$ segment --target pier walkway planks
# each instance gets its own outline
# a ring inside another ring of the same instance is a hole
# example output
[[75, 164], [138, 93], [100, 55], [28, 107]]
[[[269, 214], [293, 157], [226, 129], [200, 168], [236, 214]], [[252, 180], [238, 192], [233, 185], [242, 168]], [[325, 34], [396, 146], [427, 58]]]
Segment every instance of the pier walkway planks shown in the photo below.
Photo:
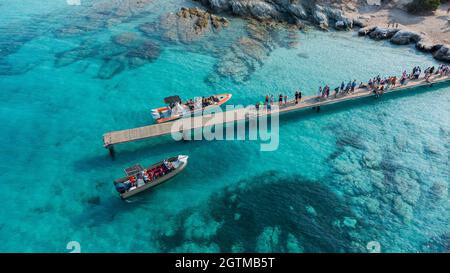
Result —
[[[249, 118], [249, 113], [242, 109], [237, 109], [220, 114], [208, 114], [201, 116], [195, 116], [190, 118], [190, 122], [184, 123], [182, 128], [174, 125], [180, 124], [180, 120], [160, 124], [156, 124], [130, 129], [110, 132], [103, 135], [103, 140], [105, 148], [112, 148], [113, 145], [168, 135], [182, 130], [187, 131], [212, 126], [245, 120]], [[279, 107], [279, 114], [296, 111], [303, 109], [317, 107], [367, 97], [374, 96], [374, 93], [366, 88], [357, 88], [354, 92], [347, 94], [340, 94], [335, 98], [333, 94], [328, 98], [317, 99], [317, 96], [309, 96], [305, 97], [297, 104], [292, 100], [284, 104]], [[403, 85], [398, 85], [385, 91], [384, 93], [389, 93], [406, 90], [422, 86], [428, 86], [442, 82], [446, 82], [450, 80], [449, 76], [435, 76], [431, 78], [431, 83], [426, 82], [424, 79], [414, 80], [409, 80]], [[255, 111], [254, 117], [270, 114], [270, 111]], [[335, 92], [331, 89], [331, 93]]]

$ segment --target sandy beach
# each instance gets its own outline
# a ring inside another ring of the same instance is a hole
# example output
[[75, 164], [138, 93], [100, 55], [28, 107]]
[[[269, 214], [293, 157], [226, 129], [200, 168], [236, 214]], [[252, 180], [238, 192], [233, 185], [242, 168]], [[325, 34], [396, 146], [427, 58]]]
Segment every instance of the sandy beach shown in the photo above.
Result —
[[450, 44], [450, 24], [448, 20], [450, 20], [450, 14], [446, 12], [450, 8], [450, 4], [443, 4], [433, 15], [412, 15], [401, 9], [389, 7], [365, 6], [359, 7], [358, 12], [359, 16], [362, 16], [366, 18], [369, 26], [374, 26], [387, 27], [389, 22], [391, 27], [393, 27], [392, 23], [399, 24], [399, 27], [424, 34], [425, 34], [435, 43]]

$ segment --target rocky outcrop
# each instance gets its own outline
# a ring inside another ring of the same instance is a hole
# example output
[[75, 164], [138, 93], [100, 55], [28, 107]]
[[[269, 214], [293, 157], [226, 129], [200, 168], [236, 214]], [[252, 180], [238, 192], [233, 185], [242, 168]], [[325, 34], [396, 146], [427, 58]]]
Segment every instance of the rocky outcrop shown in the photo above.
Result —
[[353, 19], [353, 26], [356, 27], [363, 28], [367, 27], [368, 23], [368, 19], [364, 17], [360, 16], [358, 17]]
[[81, 35], [87, 32], [97, 31], [106, 27], [110, 27], [121, 23], [129, 21], [139, 16], [146, 14], [147, 10], [146, 8], [153, 0], [106, 0], [102, 1], [97, 1], [90, 5], [82, 5], [78, 7], [80, 13], [73, 16], [67, 16], [64, 20], [64, 26], [54, 30], [53, 33], [57, 38], [61, 38]]
[[312, 14], [313, 19], [315, 20], [319, 27], [326, 30], [329, 26], [329, 22], [328, 18], [323, 11], [323, 9], [319, 7], [317, 7], [316, 10], [313, 11]]
[[419, 50], [425, 52], [433, 52], [439, 49], [442, 45], [440, 44], [436, 44], [427, 38], [424, 38], [422, 39], [416, 43], [415, 47]]
[[274, 19], [278, 20], [283, 18], [283, 13], [279, 12], [275, 5], [268, 2], [257, 0], [248, 0], [246, 1], [231, 1], [231, 7], [234, 14], [244, 16], [248, 16], [262, 20]]
[[378, 40], [382, 40], [389, 39], [391, 43], [399, 45], [403, 45], [414, 44], [417, 49], [425, 52], [429, 52], [433, 54], [434, 58], [441, 61], [450, 62], [450, 57], [449, 46], [438, 44], [433, 43], [425, 34], [419, 33], [405, 29], [389, 28], [384, 28], [376, 26], [366, 27], [362, 28], [357, 32], [361, 36], [367, 36], [373, 39]]
[[394, 29], [389, 28], [385, 28], [377, 27], [374, 29], [369, 33], [368, 34], [372, 39], [379, 40], [389, 39], [393, 37], [398, 31], [399, 33], [399, 29], [394, 28]]
[[376, 27], [371, 27], [365, 26], [367, 27], [364, 27], [358, 30], [358, 34], [361, 36], [365, 36], [372, 32]]
[[220, 31], [224, 27], [228, 26], [229, 22], [226, 18], [217, 16], [199, 8], [182, 8], [178, 13], [169, 13], [162, 16], [157, 24], [151, 22], [140, 25], [138, 29], [148, 36], [152, 36], [155, 31], [161, 31], [164, 38], [167, 40], [175, 42], [190, 43], [199, 40], [208, 34]]
[[[337, 30], [348, 30], [354, 27], [359, 27], [358, 35], [363, 36], [368, 36], [373, 39], [378, 40], [384, 40], [389, 39], [391, 43], [400, 45], [415, 44], [418, 49], [427, 52], [431, 52], [439, 60], [448, 61], [448, 52], [447, 48], [440, 45], [433, 44], [428, 38], [421, 34], [403, 29], [395, 28], [384, 28], [376, 26], [367, 26], [371, 16], [358, 16], [355, 18], [347, 15], [343, 10], [349, 10], [356, 13], [356, 7], [351, 3], [334, 3], [340, 8], [333, 8], [330, 6], [320, 5], [319, 1], [313, 0], [196, 0], [212, 10], [220, 12], [227, 12], [244, 17], [256, 18], [261, 21], [273, 20], [278, 21], [283, 21], [292, 24], [297, 24], [303, 20], [315, 23], [321, 29], [326, 30], [331, 27]], [[395, 0], [391, 5], [401, 7], [412, 0]], [[380, 1], [368, 1], [367, 4], [372, 5], [380, 5]]]
[[[330, 26], [338, 30], [344, 30], [352, 28], [354, 23], [354, 19], [345, 15], [343, 11], [319, 5], [313, 0], [252, 0], [196, 0], [212, 10], [222, 12], [227, 12], [244, 17], [253, 18], [260, 20], [269, 20], [282, 21], [293, 24], [298, 24], [304, 20], [313, 22], [326, 31]], [[363, 25], [363, 21], [358, 21], [359, 25]]]
[[436, 50], [433, 54], [434, 58], [441, 61], [450, 62], [450, 46], [448, 45], [441, 45], [438, 50]]
[[404, 30], [400, 30], [391, 38], [391, 42], [398, 45], [405, 45], [413, 43], [416, 43], [422, 40], [422, 35], [418, 33], [410, 31]]

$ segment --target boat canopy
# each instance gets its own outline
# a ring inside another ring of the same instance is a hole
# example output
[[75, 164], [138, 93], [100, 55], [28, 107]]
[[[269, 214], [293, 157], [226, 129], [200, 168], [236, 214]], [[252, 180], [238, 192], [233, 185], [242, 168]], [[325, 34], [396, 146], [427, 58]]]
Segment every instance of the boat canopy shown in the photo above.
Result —
[[176, 95], [172, 96], [171, 96], [164, 98], [164, 102], [167, 104], [181, 103], [182, 102], [180, 97]]
[[136, 164], [136, 165], [129, 167], [125, 169], [125, 174], [126, 172], [127, 176], [133, 176], [143, 171], [144, 169], [140, 164]]

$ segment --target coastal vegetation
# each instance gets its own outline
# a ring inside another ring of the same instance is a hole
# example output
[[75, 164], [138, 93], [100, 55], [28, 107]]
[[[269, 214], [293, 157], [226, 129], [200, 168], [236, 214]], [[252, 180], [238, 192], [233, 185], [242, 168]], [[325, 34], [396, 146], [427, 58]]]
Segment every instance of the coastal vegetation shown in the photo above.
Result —
[[441, 0], [415, 0], [408, 4], [407, 7], [408, 11], [412, 13], [424, 13], [434, 11], [440, 6], [441, 2]]

